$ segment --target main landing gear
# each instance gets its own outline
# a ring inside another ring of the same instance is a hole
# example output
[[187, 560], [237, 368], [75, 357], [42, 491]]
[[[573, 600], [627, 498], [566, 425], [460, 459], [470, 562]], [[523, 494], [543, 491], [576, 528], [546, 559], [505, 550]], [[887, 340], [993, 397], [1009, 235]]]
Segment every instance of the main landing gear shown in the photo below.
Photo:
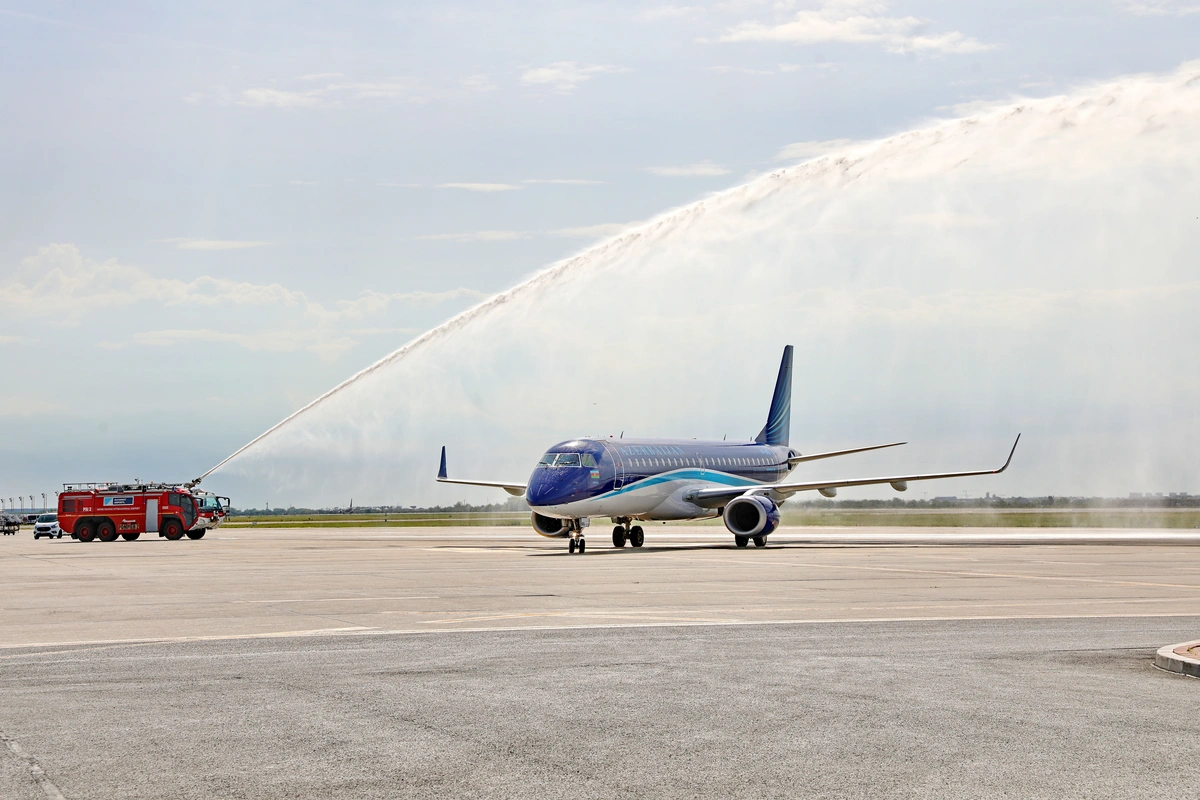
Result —
[[752, 537], [737, 535], [735, 535], [735, 545], [740, 548], [747, 547], [752, 538], [755, 547], [766, 547], [766, 536], [756, 536]]
[[614, 527], [612, 535], [613, 546], [617, 548], [623, 548], [627, 541], [635, 548], [641, 548], [644, 542], [644, 532], [641, 526], [634, 526], [630, 527], [628, 520], [622, 525], [618, 525]]

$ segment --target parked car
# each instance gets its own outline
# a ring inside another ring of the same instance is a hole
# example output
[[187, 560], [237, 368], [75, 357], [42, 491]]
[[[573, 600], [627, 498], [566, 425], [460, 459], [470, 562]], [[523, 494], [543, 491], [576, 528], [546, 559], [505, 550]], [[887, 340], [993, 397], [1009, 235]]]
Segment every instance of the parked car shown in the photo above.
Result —
[[44, 536], [48, 538], [62, 538], [63, 532], [59, 525], [56, 513], [46, 513], [38, 516], [34, 524], [34, 540]]

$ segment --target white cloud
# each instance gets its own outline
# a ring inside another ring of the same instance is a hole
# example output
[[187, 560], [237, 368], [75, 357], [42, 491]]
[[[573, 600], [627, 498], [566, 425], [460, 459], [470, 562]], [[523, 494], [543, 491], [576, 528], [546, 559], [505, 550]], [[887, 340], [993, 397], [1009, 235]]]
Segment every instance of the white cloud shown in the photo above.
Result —
[[1128, 0], [1120, 5], [1126, 11], [1137, 15], [1154, 16], [1164, 16], [1168, 15], [1183, 16], [1200, 13], [1200, 4], [1186, 0]]
[[477, 192], [490, 193], [519, 190], [521, 187], [516, 185], [503, 183], [482, 183], [460, 182], [451, 182], [438, 184], [434, 188], [449, 188]]
[[889, 4], [876, 0], [825, 0], [819, 8], [798, 11], [789, 20], [772, 23], [745, 21], [731, 28], [719, 40], [725, 42], [773, 42], [803, 44], [835, 42], [857, 44], [880, 44], [890, 53], [917, 53], [930, 52], [959, 54], [981, 52], [995, 48], [961, 32], [925, 33], [928, 21], [911, 16], [895, 17], [885, 15]]
[[256, 88], [244, 90], [238, 103], [247, 106], [259, 106], [285, 109], [314, 108], [324, 104], [324, 90], [313, 90], [301, 92], [281, 90], [270, 88]]
[[324, 73], [314, 73], [301, 76], [301, 80], [311, 81], [326, 80], [334, 78], [338, 78], [345, 77], [343, 73], [337, 72], [326, 72]]
[[[112, 259], [100, 263], [84, 258], [73, 244], [59, 244], [43, 247], [36, 256], [24, 259], [15, 279], [0, 285], [0, 303], [13, 317], [48, 319], [64, 328], [117, 309], [146, 308], [145, 319], [164, 309], [189, 308], [206, 313], [184, 315], [205, 321], [211, 313], [234, 310], [243, 325], [261, 327], [254, 330], [213, 331], [206, 329], [178, 329], [139, 331], [124, 340], [97, 343], [110, 349], [135, 344], [168, 344], [195, 340], [231, 342], [252, 350], [292, 351], [305, 350], [325, 357], [338, 354], [354, 343], [354, 330], [346, 326], [388, 313], [393, 306], [413, 308], [484, 297], [483, 292], [462, 288], [437, 293], [425, 292], [391, 293], [364, 291], [352, 300], [338, 300], [331, 307], [312, 301], [304, 293], [288, 289], [277, 283], [262, 284], [205, 276], [189, 280], [158, 277], [142, 269], [122, 264]], [[121, 315], [123, 320], [141, 320], [143, 313]], [[174, 319], [181, 315], [173, 311], [166, 314]]]
[[[251, 88], [243, 90], [236, 102], [240, 105], [255, 107], [270, 107], [284, 109], [306, 109], [338, 106], [347, 100], [360, 101], [384, 99], [405, 99], [419, 103], [424, 99], [418, 92], [414, 81], [400, 76], [374, 81], [346, 81], [332, 82], [317, 88], [298, 90], [279, 89], [274, 87]], [[303, 75], [300, 80], [312, 82], [343, 76], [339, 73]], [[184, 99], [189, 102], [194, 102], [201, 96], [194, 93]]]
[[224, 250], [254, 248], [267, 246], [273, 243], [266, 241], [238, 240], [221, 240], [178, 238], [157, 239], [155, 241], [174, 245], [176, 249], [189, 250]]
[[15, 344], [29, 341], [24, 336], [4, 335], [0, 335], [0, 345]]
[[806, 160], [847, 148], [855, 142], [849, 139], [833, 139], [834, 140], [796, 142], [785, 146], [777, 153], [776, 160]]
[[320, 181], [310, 181], [298, 180], [294, 179], [289, 181], [289, 185], [304, 186], [316, 186], [320, 185]]
[[661, 167], [650, 167], [646, 170], [652, 174], [665, 177], [681, 177], [718, 176], [728, 174], [732, 171], [709, 161], [699, 163], [685, 166]]
[[589, 80], [597, 74], [610, 73], [626, 73], [631, 71], [627, 68], [613, 65], [589, 64], [581, 64], [571, 61], [553, 62], [546, 66], [526, 69], [519, 79], [524, 86], [543, 86], [563, 94], [571, 93], [582, 83]]

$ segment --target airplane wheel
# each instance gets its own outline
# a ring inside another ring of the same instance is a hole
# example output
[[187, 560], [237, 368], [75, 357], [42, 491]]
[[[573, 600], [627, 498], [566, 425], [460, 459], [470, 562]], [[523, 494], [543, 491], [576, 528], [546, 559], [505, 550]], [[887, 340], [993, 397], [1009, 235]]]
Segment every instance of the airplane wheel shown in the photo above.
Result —
[[586, 544], [584, 539], [581, 536], [578, 543], [578, 551], [581, 555], [585, 552], [585, 548]]
[[746, 547], [748, 545], [749, 541], [748, 537], [744, 536], [735, 536], [735, 543], [737, 547], [742, 548]]
[[206, 529], [200, 529], [198, 530], [191, 530], [186, 532], [186, 534], [189, 539], [196, 540], [203, 538], [206, 532]]
[[569, 553], [574, 554], [576, 550], [576, 541], [573, 537], [569, 542]]
[[139, 538], [141, 532], [133, 532], [131, 533], [125, 533], [121, 534], [122, 538], [123, 538], [127, 541], [133, 541]]
[[756, 547], [766, 547], [766, 537], [762, 536], [757, 536], [753, 538], [753, 540]]
[[617, 548], [623, 548], [626, 543], [626, 538], [624, 528], [621, 526], [617, 526], [613, 528], [612, 537], [613, 546]]
[[633, 526], [630, 532], [631, 536], [631, 540], [633, 547], [638, 548], [642, 547], [644, 542], [644, 532], [641, 526]]

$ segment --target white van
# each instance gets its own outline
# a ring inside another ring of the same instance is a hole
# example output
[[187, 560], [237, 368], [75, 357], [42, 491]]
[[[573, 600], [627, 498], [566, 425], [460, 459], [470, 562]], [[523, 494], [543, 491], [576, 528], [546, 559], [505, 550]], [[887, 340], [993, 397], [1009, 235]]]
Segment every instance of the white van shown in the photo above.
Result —
[[63, 533], [58, 523], [57, 517], [57, 513], [47, 513], [37, 516], [34, 526], [34, 540], [45, 536], [48, 538], [62, 538]]

